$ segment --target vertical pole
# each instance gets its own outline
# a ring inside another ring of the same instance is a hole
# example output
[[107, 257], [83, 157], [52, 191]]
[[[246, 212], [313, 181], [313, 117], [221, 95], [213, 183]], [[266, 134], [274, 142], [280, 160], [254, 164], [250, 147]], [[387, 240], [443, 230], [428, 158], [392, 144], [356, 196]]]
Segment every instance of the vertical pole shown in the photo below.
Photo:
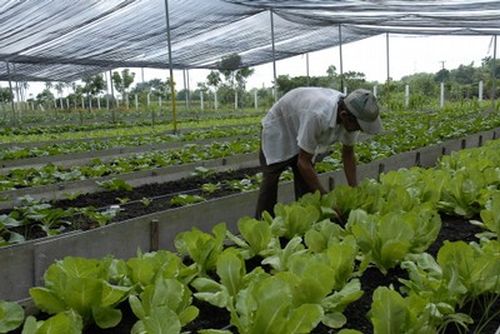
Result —
[[114, 89], [113, 84], [112, 73], [110, 69], [109, 74], [109, 82], [111, 93], [112, 100], [111, 103], [112, 118], [112, 122], [115, 123], [116, 120], [115, 109], [113, 104], [115, 100]]
[[19, 101], [20, 103], [19, 88], [18, 84], [17, 75], [16, 64], [13, 64], [14, 76], [15, 85], [16, 97], [16, 102], [17, 106], [16, 110], [19, 110]]
[[126, 93], [124, 94], [126, 106], [127, 111], [129, 108], [129, 103], [130, 105], [129, 97], [128, 93]]
[[378, 89], [377, 85], [374, 85], [373, 88], [373, 94], [376, 98], [377, 96], [377, 87]]
[[234, 109], [237, 110], [238, 108], [238, 92], [235, 88], [235, 96], [234, 105]]
[[144, 83], [144, 69], [145, 68], [141, 67], [141, 75], [142, 83]]
[[101, 97], [97, 96], [97, 107], [99, 111], [101, 108], [100, 98]]
[[409, 104], [409, 95], [410, 93], [409, 86], [407, 83], [405, 86], [405, 96], [404, 103], [406, 108], [408, 108]]
[[492, 104], [494, 111], [496, 108], [496, 64], [497, 44], [497, 35], [494, 35], [494, 46], [493, 50], [492, 69]]
[[92, 111], [92, 96], [90, 96], [88, 97], [89, 101], [89, 111]]
[[168, 52], [169, 62], [170, 78], [170, 82], [172, 101], [173, 124], [173, 130], [175, 134], [177, 132], [177, 128], [176, 111], [174, 83], [172, 63], [171, 37], [170, 34], [170, 24], [168, 4], [168, 0], [165, 0], [166, 25], [167, 31]]
[[110, 103], [109, 88], [109, 84], [110, 80], [108, 80], [108, 76], [106, 72], [104, 72], [104, 73], [106, 80], [106, 108], [109, 112], [110, 107]]
[[188, 99], [187, 86], [186, 73], [186, 69], [183, 69], [183, 79], [184, 91], [185, 107], [187, 111], [188, 109]]
[[256, 88], [254, 91], [254, 103], [255, 109], [257, 112], [258, 108], [258, 92]]
[[479, 81], [478, 98], [479, 101], [482, 101], [483, 99], [483, 81], [481, 81], [483, 80]]
[[187, 97], [188, 109], [190, 109], [190, 101], [191, 103], [190, 97], [191, 99], [190, 92], [190, 82], [189, 69], [186, 69], [186, 74], [187, 90]]
[[70, 103], [68, 98], [66, 98], [66, 106], [69, 111], [70, 109]]
[[135, 109], [137, 113], [138, 111], [138, 96], [139, 95], [135, 94]]
[[16, 125], [17, 123], [16, 118], [16, 114], [14, 100], [12, 90], [12, 85], [10, 71], [10, 65], [8, 61], [6, 61], [9, 87], [10, 96], [12, 112], [12, 119], [11, 121], [13, 125]]
[[217, 110], [218, 108], [218, 102], [217, 93], [217, 89], [215, 89], [214, 92], [214, 109]]
[[444, 106], [444, 82], [441, 82], [440, 85], [440, 107], [443, 108]]
[[389, 44], [389, 33], [386, 33], [386, 59], [387, 65], [386, 63], [387, 71], [387, 84], [391, 83], [390, 82], [390, 61]]
[[81, 100], [82, 109], [85, 109], [85, 103], [84, 98], [82, 95]]
[[342, 31], [341, 24], [339, 24], [339, 52], [340, 72], [340, 91], [344, 91], [344, 83], [343, 64], [343, 59], [342, 42]]
[[273, 92], [275, 103], [277, 100], [277, 80], [276, 67], [275, 46], [274, 24], [273, 12], [272, 8], [271, 10], [270, 8], [270, 13], [271, 33], [272, 50], [273, 66], [273, 80], [274, 78], [273, 86]]
[[306, 67], [307, 83], [309, 87], [310, 84], [310, 80], [309, 63], [309, 53], [306, 53]]
[[59, 98], [60, 104], [60, 109], [63, 110], [64, 109], [63, 98], [61, 97]]
[[147, 95], [147, 106], [149, 109], [150, 105], [150, 97], [151, 93], [149, 92]]
[[204, 111], [204, 96], [203, 91], [200, 90], [200, 103], [201, 111]]

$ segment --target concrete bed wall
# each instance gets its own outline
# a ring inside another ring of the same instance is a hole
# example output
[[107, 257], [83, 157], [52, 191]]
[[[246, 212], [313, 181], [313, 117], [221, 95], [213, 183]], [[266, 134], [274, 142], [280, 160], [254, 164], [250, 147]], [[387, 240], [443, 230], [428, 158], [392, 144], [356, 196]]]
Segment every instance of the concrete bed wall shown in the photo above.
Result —
[[[110, 254], [118, 258], [127, 258], [135, 256], [137, 249], [148, 251], [160, 249], [174, 250], [173, 239], [180, 232], [196, 227], [208, 232], [216, 223], [225, 222], [230, 230], [235, 231], [238, 219], [246, 215], [253, 216], [259, 191], [253, 191], [233, 195], [185, 207], [158, 212], [83, 232], [77, 231], [54, 237], [39, 239], [17, 245], [0, 248], [0, 299], [19, 301], [29, 298], [28, 289], [36, 284], [41, 284], [43, 275], [48, 266], [56, 260], [68, 256], [103, 257]], [[420, 158], [420, 164], [433, 165], [444, 152], [450, 152], [464, 145], [461, 140], [452, 141], [378, 160], [358, 166], [358, 178], [377, 178], [381, 172], [414, 166]], [[347, 183], [343, 171], [320, 174], [320, 181], [330, 190], [333, 186]], [[496, 137], [496, 129], [465, 137], [465, 147], [474, 147]], [[292, 181], [280, 185], [279, 194], [279, 202], [289, 202], [294, 200]]]

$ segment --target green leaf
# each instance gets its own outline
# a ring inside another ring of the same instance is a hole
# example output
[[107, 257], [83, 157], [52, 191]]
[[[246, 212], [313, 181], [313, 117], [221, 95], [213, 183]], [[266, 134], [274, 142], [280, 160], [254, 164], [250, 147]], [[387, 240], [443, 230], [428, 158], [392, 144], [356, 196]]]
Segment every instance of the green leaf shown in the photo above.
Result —
[[161, 307], [156, 307], [152, 309], [150, 314], [143, 320], [144, 328], [147, 334], [179, 334], [181, 330], [181, 324], [177, 315], [170, 309], [166, 306]]
[[102, 290], [101, 301], [100, 306], [102, 307], [113, 306], [124, 300], [128, 295], [131, 288], [127, 287], [112, 285], [105, 281], [103, 281], [102, 286]]
[[65, 311], [67, 312], [59, 313], [54, 316], [43, 322], [40, 328], [38, 329], [37, 334], [62, 334], [60, 333], [69, 334], [81, 334], [83, 329], [83, 323], [82, 319], [79, 314], [73, 311]]
[[199, 309], [196, 307], [191, 305], [186, 308], [179, 314], [178, 314], [180, 322], [181, 322], [181, 326], [184, 326], [195, 319], [199, 314]]
[[19, 327], [22, 323], [24, 319], [24, 311], [22, 307], [16, 303], [4, 301], [0, 301], [0, 333], [6, 333]]
[[323, 318], [322, 321], [323, 324], [331, 328], [336, 328], [334, 329], [340, 328], [345, 325], [347, 321], [346, 317], [340, 312], [334, 312], [332, 313], [326, 313]]
[[25, 321], [21, 334], [36, 334], [37, 332], [38, 327], [36, 318], [33, 316], [28, 316]]
[[221, 279], [221, 283], [225, 286], [229, 294], [229, 295], [233, 296], [237, 294], [240, 288], [241, 284], [242, 277], [244, 276], [245, 272], [244, 262], [233, 249], [228, 249], [219, 256], [217, 260], [217, 268], [216, 270], [218, 275]]
[[30, 288], [29, 292], [34, 301], [36, 306], [41, 310], [47, 313], [51, 314], [55, 314], [66, 310], [66, 304], [57, 296], [53, 292], [46, 288], [40, 287], [33, 287], [35, 288]]
[[285, 333], [290, 334], [295, 334], [308, 333], [318, 325], [321, 320], [323, 316], [323, 311], [320, 305], [316, 304], [304, 304], [293, 310], [288, 317], [288, 319]]
[[405, 333], [406, 325], [408, 320], [409, 314], [405, 301], [398, 293], [385, 287], [379, 287], [374, 291], [372, 306], [370, 313], [370, 318], [374, 328], [374, 334], [398, 334]]
[[129, 303], [133, 312], [138, 319], [143, 319], [146, 317], [146, 313], [143, 307], [141, 302], [138, 297], [134, 295], [130, 295], [129, 298]]
[[96, 323], [99, 327], [104, 329], [113, 327], [117, 326], [120, 322], [122, 318], [122, 314], [120, 310], [109, 307], [98, 307], [96, 308], [92, 308], [93, 317]]

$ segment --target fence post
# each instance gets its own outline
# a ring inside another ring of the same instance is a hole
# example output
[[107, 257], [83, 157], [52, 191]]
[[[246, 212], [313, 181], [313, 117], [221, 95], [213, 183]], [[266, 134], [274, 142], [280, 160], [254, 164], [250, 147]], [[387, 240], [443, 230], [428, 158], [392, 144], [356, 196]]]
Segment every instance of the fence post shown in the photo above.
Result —
[[409, 101], [410, 91], [409, 86], [407, 83], [405, 86], [405, 97], [404, 104], [405, 102], [405, 106], [407, 109], [409, 105]]
[[217, 90], [215, 90], [214, 93], [214, 109], [217, 110], [218, 108], [218, 103], [217, 94]]
[[378, 86], [376, 85], [374, 85], [373, 88], [373, 94], [376, 98], [377, 96], [377, 90]]
[[483, 100], [483, 81], [481, 81], [483, 80], [479, 81], [479, 87], [478, 96], [478, 100], [481, 101]]
[[97, 107], [99, 111], [101, 109], [100, 98], [101, 97], [97, 96]]
[[89, 110], [92, 111], [92, 96], [89, 96]]
[[84, 98], [82, 95], [81, 100], [82, 109], [85, 109], [85, 103]]
[[139, 95], [135, 94], [135, 109], [137, 113], [138, 111], [138, 96]]
[[66, 98], [66, 105], [68, 110], [70, 110], [70, 105], [69, 100], [70, 99]]
[[235, 91], [235, 110], [239, 109], [238, 108], [238, 93], [236, 89]]
[[200, 103], [201, 111], [204, 111], [204, 98], [203, 91], [200, 90]]
[[444, 106], [444, 82], [441, 82], [440, 85], [440, 107], [443, 108]]
[[255, 89], [254, 92], [254, 103], [255, 109], [257, 112], [258, 108], [258, 96], [257, 89]]

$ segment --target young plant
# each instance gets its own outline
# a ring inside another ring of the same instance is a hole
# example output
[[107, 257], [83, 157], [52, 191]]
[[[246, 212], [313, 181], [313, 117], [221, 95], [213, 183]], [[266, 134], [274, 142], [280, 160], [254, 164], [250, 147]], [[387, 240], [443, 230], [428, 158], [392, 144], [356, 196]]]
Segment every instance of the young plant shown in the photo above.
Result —
[[55, 314], [71, 309], [75, 311], [82, 317], [84, 324], [94, 322], [101, 328], [108, 328], [116, 326], [121, 320], [122, 316], [121, 311], [115, 308], [119, 303], [128, 297], [130, 287], [116, 286], [109, 283], [109, 269], [112, 262], [110, 259], [98, 260], [73, 257], [67, 257], [49, 266], [44, 275], [45, 287], [35, 287], [30, 289], [30, 294], [37, 307], [46, 313]]
[[121, 179], [113, 178], [112, 179], [104, 181], [96, 181], [97, 185], [109, 191], [121, 191], [119, 190], [126, 191], [132, 191], [133, 187], [125, 181]]
[[170, 204], [175, 207], [180, 207], [188, 205], [190, 205], [198, 203], [205, 201], [206, 200], [202, 197], [198, 195], [181, 194], [179, 195], [173, 196], [170, 200]]
[[29, 316], [27, 317], [23, 327], [22, 334], [56, 334], [60, 333], [71, 334], [81, 334], [83, 330], [83, 324], [82, 317], [78, 313], [73, 310], [68, 310], [60, 312], [46, 320], [37, 321], [34, 316]]
[[25, 314], [23, 308], [19, 305], [17, 303], [5, 301], [0, 300], [0, 333], [8, 333], [14, 330], [20, 326], [23, 322]]

